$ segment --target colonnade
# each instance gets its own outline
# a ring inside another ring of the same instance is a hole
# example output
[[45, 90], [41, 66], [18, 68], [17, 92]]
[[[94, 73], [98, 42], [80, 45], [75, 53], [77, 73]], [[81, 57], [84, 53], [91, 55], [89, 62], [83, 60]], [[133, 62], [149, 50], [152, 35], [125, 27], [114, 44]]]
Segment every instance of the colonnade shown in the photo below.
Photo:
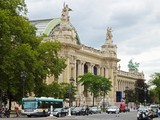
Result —
[[128, 89], [134, 89], [135, 85], [135, 81], [127, 80], [122, 79], [118, 79], [117, 82], [117, 91], [125, 91], [126, 87], [128, 87]]
[[[73, 59], [72, 58], [68, 59], [70, 60], [70, 66], [68, 66], [70, 71], [69, 74], [71, 78], [72, 76], [75, 80], [74, 85], [77, 86], [78, 90], [77, 93], [77, 97], [76, 95], [78, 105], [90, 104], [92, 103], [92, 99], [91, 95], [85, 96], [83, 90], [84, 92], [84, 86], [80, 85], [82, 84], [77, 84], [78, 79], [79, 80], [78, 76], [82, 75], [88, 72], [93, 73], [91, 74], [99, 75], [103, 76], [107, 78], [109, 75], [108, 76], [109, 72], [108, 66], [99, 64], [97, 62], [96, 64], [91, 62], [86, 61], [78, 59], [79, 60], [75, 59], [73, 63]], [[71, 64], [72, 62], [72, 66]], [[74, 66], [73, 64], [74, 62]]]

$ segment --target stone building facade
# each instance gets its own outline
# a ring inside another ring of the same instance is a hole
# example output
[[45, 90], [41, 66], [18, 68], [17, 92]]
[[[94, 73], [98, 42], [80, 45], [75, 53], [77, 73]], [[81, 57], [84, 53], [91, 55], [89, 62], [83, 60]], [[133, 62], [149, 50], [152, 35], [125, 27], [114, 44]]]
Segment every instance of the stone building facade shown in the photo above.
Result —
[[[37, 27], [37, 35], [45, 34], [48, 36], [43, 41], [47, 40], [52, 41], [56, 40], [60, 41], [63, 45], [63, 49], [59, 55], [62, 57], [66, 58], [66, 62], [67, 66], [63, 73], [59, 76], [58, 82], [65, 82], [69, 83], [71, 78], [75, 80], [74, 81], [73, 83], [77, 88], [78, 89], [76, 97], [76, 102], [73, 104], [79, 105], [83, 105], [88, 104], [89, 106], [92, 102], [92, 96], [90, 95], [86, 96], [83, 91], [85, 90], [84, 86], [80, 85], [77, 84], [78, 78], [78, 76], [88, 72], [92, 73], [96, 75], [100, 75], [110, 79], [112, 83], [113, 88], [112, 86], [111, 90], [104, 100], [107, 104], [113, 104], [116, 100], [116, 94], [119, 90], [123, 97], [124, 96], [123, 91], [124, 91], [126, 86], [130, 88], [134, 88], [134, 84], [137, 79], [138, 78], [143, 79], [144, 77], [143, 73], [126, 72], [119, 69], [118, 64], [120, 60], [117, 56], [117, 48], [116, 44], [113, 43], [112, 37], [113, 37], [111, 28], [107, 28], [106, 37], [105, 41], [104, 39], [104, 43], [101, 47], [101, 51], [94, 48], [85, 45], [80, 42], [80, 39], [76, 30], [71, 23], [69, 19], [69, 11], [71, 11], [71, 9], [67, 6], [69, 5], [64, 5], [62, 12], [61, 18], [50, 19], [36, 20], [31, 21], [31, 23]], [[96, 99], [96, 104], [102, 104], [102, 97]], [[53, 77], [47, 78], [47, 80], [48, 85], [49, 84], [53, 81]]]

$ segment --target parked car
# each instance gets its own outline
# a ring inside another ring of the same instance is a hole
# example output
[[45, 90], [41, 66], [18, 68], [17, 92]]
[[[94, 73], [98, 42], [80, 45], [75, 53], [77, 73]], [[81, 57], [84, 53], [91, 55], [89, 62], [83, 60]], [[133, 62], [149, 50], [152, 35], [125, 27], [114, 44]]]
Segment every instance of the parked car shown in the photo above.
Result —
[[88, 106], [88, 111], [84, 105], [83, 107], [81, 106], [79, 107], [75, 107], [71, 112], [72, 115], [89, 115], [90, 114], [90, 110]]
[[75, 107], [75, 108], [71, 110], [71, 114], [74, 115], [81, 115], [82, 113], [82, 111], [83, 107]]
[[68, 113], [65, 109], [64, 111], [64, 108], [55, 108], [52, 113], [54, 117], [55, 116], [58, 117], [66, 116]]
[[[67, 112], [69, 112], [69, 107], [64, 107], [64, 110]], [[75, 107], [70, 107], [71, 112]]]
[[97, 113], [101, 113], [101, 109], [97, 107], [91, 107], [91, 109], [92, 113], [97, 114]]
[[119, 107], [115, 106], [111, 106], [109, 107], [108, 108], [106, 112], [109, 114], [110, 113], [119, 113]]

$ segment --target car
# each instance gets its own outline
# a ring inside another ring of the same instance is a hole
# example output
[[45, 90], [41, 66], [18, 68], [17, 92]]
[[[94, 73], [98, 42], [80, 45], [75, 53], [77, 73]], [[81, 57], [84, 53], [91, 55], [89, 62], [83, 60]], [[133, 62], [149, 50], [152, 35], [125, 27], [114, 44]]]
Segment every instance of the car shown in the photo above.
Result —
[[145, 106], [142, 106], [138, 108], [137, 113], [137, 120], [152, 120], [153, 116], [153, 112]]
[[71, 110], [71, 115], [81, 115], [82, 113], [83, 107], [79, 106], [81, 107], [76, 107]]
[[95, 114], [100, 113], [101, 113], [101, 109], [97, 107], [91, 107], [91, 112]]
[[154, 115], [154, 117], [158, 117], [158, 106], [156, 105], [150, 105], [150, 107], [149, 108], [153, 111]]
[[[86, 110], [86, 106], [78, 106], [80, 107], [76, 107], [71, 111], [71, 115], [89, 115], [90, 113], [89, 114], [90, 110], [88, 110], [90, 109]], [[89, 107], [88, 106], [88, 108], [89, 108]]]
[[67, 112], [69, 112], [69, 108], [71, 111], [76, 107], [73, 106], [71, 107], [64, 107], [64, 110]]
[[116, 113], [114, 114], [119, 113], [119, 107], [115, 106], [111, 106], [109, 107], [108, 107], [106, 112], [109, 114], [110, 113]]
[[58, 117], [66, 116], [68, 113], [65, 109], [64, 111], [64, 108], [55, 108], [52, 113], [54, 117], [55, 116]]

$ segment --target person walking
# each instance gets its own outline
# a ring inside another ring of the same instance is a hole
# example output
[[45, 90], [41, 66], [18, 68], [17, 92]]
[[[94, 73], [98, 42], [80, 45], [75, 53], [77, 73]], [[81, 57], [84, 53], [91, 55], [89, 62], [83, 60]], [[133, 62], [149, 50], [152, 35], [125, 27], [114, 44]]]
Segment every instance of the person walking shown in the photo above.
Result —
[[116, 111], [115, 115], [116, 113], [116, 117], [119, 117], [119, 108], [117, 108]]
[[6, 107], [5, 114], [8, 119], [10, 116], [10, 110], [7, 108]]
[[19, 117], [19, 108], [17, 107], [15, 107], [16, 117]]
[[160, 119], [160, 106], [158, 109], [158, 116]]
[[85, 110], [87, 115], [89, 115], [89, 108], [87, 104], [86, 109], [87, 110]]
[[0, 118], [2, 118], [2, 112], [3, 112], [1, 108], [0, 109]]

